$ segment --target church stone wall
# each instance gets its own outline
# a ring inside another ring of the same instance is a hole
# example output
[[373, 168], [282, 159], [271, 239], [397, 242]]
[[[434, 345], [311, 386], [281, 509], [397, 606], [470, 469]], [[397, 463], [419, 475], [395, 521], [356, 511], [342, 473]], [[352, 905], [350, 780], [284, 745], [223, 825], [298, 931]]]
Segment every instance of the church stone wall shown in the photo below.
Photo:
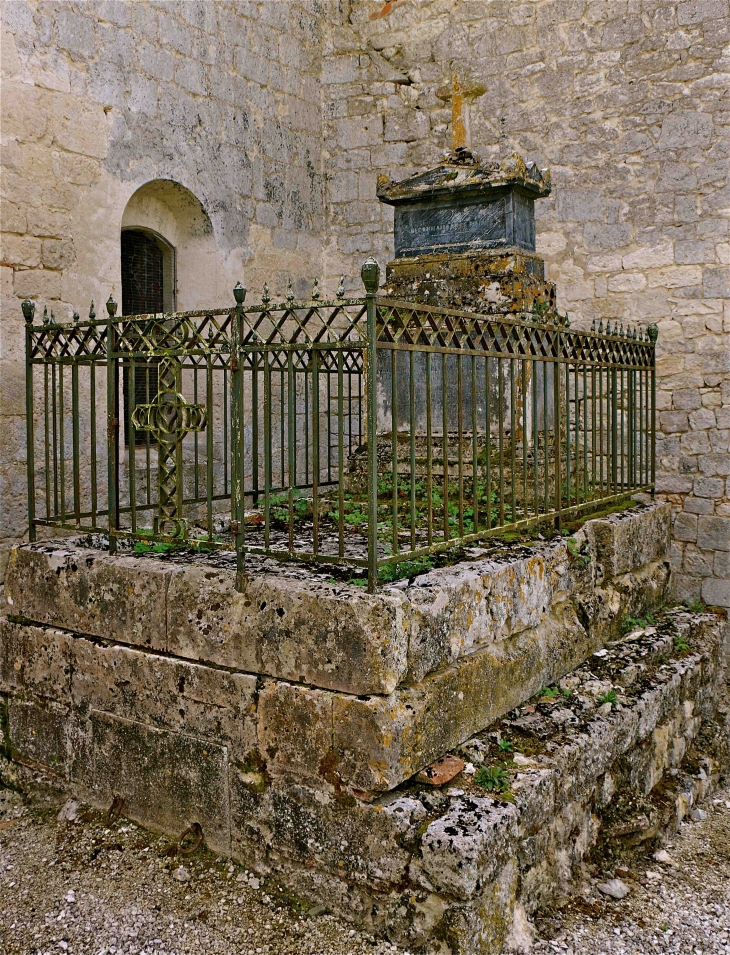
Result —
[[367, 253], [386, 259], [392, 256], [392, 210], [374, 202], [377, 173], [399, 178], [435, 165], [451, 145], [451, 105], [447, 98], [455, 73], [467, 94], [472, 147], [485, 158], [501, 158], [513, 151], [552, 169], [553, 195], [537, 203], [538, 251], [546, 258], [548, 278], [557, 285], [559, 308], [569, 311], [573, 325], [588, 326], [594, 318], [659, 324], [657, 490], [674, 505], [673, 570], [677, 596], [730, 607], [730, 192], [727, 179], [730, 150], [730, 4], [725, 0], [393, 0], [389, 3], [352, 3], [334, 16], [322, 72], [330, 267], [353, 276]]
[[274, 294], [284, 292], [290, 275], [302, 296], [319, 270], [324, 225], [321, 165], [320, 61], [322, 21], [302, 2], [144, 2], [42, 2], [38, 0], [8, 0], [2, 3], [2, 250], [0, 254], [2, 362], [0, 366], [0, 577], [8, 549], [26, 531], [24, 337], [20, 300], [29, 296], [52, 308], [58, 321], [68, 321], [75, 307], [84, 315], [93, 297], [99, 315], [111, 290], [120, 303], [120, 230], [129, 200], [140, 187], [154, 180], [173, 180], [194, 194], [208, 216], [217, 253], [206, 261], [205, 276], [178, 269], [178, 306], [182, 308], [232, 303], [231, 287], [242, 276], [255, 295], [267, 279]]

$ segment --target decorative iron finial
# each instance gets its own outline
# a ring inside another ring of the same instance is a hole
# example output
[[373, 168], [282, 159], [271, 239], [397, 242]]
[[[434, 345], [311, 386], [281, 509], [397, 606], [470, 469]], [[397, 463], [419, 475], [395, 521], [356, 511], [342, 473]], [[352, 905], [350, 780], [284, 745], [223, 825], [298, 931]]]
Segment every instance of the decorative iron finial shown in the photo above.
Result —
[[336, 293], [337, 298], [340, 299], [344, 297], [345, 293], [344, 279], [344, 275], [341, 275], [339, 284]]
[[367, 295], [374, 295], [377, 291], [379, 285], [380, 273], [380, 266], [372, 256], [366, 260], [361, 269], [361, 276]]
[[89, 312], [89, 320], [93, 321], [96, 317], [95, 309], [93, 300], [91, 300], [91, 302]]
[[77, 326], [80, 321], [80, 315], [77, 311], [73, 311], [73, 323]]
[[53, 312], [53, 308], [51, 311], [49, 324], [52, 325], [56, 325], [58, 324], [56, 320], [54, 310]]
[[47, 306], [44, 306], [43, 317], [43, 324], [46, 325], [49, 323], [48, 312]]
[[242, 306], [245, 300], [247, 289], [239, 280], [233, 290], [234, 296], [237, 306]]
[[294, 301], [294, 295], [292, 283], [291, 278], [289, 278], [287, 286], [286, 301], [290, 307]]
[[655, 345], [658, 338], [659, 331], [658, 326], [654, 323], [650, 323], [647, 328], [647, 332], [649, 337], [650, 342]]
[[209, 327], [209, 329], [207, 337], [209, 344], [213, 344], [212, 343], [214, 339], [214, 332], [212, 323]]
[[116, 314], [117, 307], [117, 303], [114, 299], [111, 293], [106, 303], [107, 312], [110, 318], [114, 318]]
[[565, 328], [568, 329], [570, 328], [570, 324], [569, 315], [567, 311], [566, 312], [563, 318], [563, 323]]
[[636, 341], [637, 339], [637, 329], [634, 325], [633, 332], [633, 340]]
[[592, 321], [591, 330], [592, 334], [596, 332], [596, 324], [595, 317]]
[[25, 321], [29, 324], [33, 322], [35, 311], [35, 302], [26, 298], [22, 303], [21, 307]]
[[599, 319], [598, 330], [598, 334], [601, 335], [603, 334], [603, 324], [602, 319], [603, 318]]
[[263, 291], [261, 299], [263, 305], [266, 307], [268, 306], [271, 300], [268, 283], [264, 281]]
[[607, 319], [605, 332], [607, 336], [610, 336], [612, 333], [610, 325], [610, 319]]
[[313, 282], [313, 286], [311, 295], [311, 299], [316, 302], [320, 297], [320, 293], [318, 280], [316, 277]]

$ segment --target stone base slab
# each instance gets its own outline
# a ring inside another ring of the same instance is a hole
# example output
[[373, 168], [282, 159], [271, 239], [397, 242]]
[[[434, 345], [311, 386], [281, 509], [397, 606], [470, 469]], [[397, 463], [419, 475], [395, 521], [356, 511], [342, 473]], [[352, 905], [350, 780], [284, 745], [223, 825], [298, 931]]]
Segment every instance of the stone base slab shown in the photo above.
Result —
[[[495, 795], [477, 785], [475, 776], [461, 774], [444, 791], [408, 779], [386, 795], [356, 797], [342, 785], [335, 766], [325, 765], [325, 786], [271, 771], [255, 747], [253, 714], [266, 687], [229, 673], [143, 651], [96, 642], [58, 630], [6, 622], [2, 632], [1, 707], [6, 743], [15, 759], [51, 770], [59, 785], [102, 807], [121, 795], [130, 817], [175, 835], [197, 820], [210, 847], [273, 875], [298, 895], [319, 901], [414, 951], [490, 955], [501, 951], [515, 916], [520, 920], [570, 888], [592, 846], [618, 829], [611, 811], [625, 794], [643, 803], [656, 837], [662, 825], [676, 821], [713, 786], [726, 749], [728, 729], [718, 714], [727, 686], [721, 663], [726, 620], [674, 611], [654, 627], [634, 632], [596, 653], [561, 681], [561, 696], [536, 697], [461, 746], [463, 758], [504, 767], [509, 791]], [[664, 817], [652, 818], [651, 797], [661, 788]], [[512, 752], [498, 750], [499, 737], [512, 741]]]

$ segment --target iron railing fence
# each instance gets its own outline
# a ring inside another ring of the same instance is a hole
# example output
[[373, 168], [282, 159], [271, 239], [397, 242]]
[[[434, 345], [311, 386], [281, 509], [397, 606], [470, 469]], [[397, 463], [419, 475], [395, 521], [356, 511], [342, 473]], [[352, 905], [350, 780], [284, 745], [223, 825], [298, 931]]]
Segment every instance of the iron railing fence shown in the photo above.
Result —
[[112, 550], [125, 538], [141, 550], [187, 546], [236, 550], [239, 575], [245, 574], [247, 554], [344, 565], [372, 591], [378, 582], [427, 567], [435, 555], [488, 537], [591, 510], [654, 486], [655, 354], [656, 327], [630, 333], [617, 326], [577, 332], [555, 314], [516, 317], [459, 312], [376, 296], [380, 270], [372, 260], [362, 268], [366, 296], [320, 301], [316, 288], [310, 301], [272, 302], [265, 287], [260, 304], [246, 305], [244, 287], [236, 286], [234, 307], [169, 314], [118, 317], [111, 296], [103, 320], [91, 308], [88, 320], [60, 324], [51, 316], [34, 325], [34, 303], [22, 303], [26, 320], [28, 501], [31, 540], [39, 527], [108, 533]]

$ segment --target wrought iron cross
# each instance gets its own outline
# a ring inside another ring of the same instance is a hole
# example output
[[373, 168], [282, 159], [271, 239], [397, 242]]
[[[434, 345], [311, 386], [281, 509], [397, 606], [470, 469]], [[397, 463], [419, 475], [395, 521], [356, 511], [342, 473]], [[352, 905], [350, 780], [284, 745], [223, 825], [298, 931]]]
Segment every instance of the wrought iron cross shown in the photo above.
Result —
[[159, 363], [157, 395], [152, 403], [137, 406], [132, 415], [132, 422], [136, 428], [150, 432], [158, 444], [158, 515], [154, 521], [154, 533], [169, 537], [184, 539], [187, 535], [187, 526], [182, 514], [183, 481], [182, 464], [182, 441], [187, 433], [203, 431], [206, 425], [206, 410], [204, 406], [189, 404], [181, 393], [181, 366], [178, 359], [164, 356]]

